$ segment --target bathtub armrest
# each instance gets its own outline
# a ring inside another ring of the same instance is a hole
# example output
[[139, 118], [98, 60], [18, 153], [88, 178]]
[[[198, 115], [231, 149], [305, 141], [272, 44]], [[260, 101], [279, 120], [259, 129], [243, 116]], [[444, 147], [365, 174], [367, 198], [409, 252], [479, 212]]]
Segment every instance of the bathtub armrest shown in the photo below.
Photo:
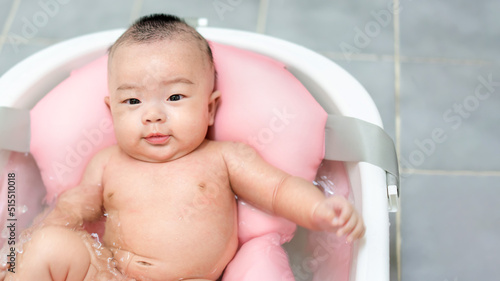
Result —
[[21, 109], [6, 107], [0, 107], [0, 149], [21, 152], [29, 152], [30, 146], [30, 111], [26, 109]]
[[355, 162], [365, 162], [376, 165], [387, 172], [387, 193], [390, 211], [397, 211], [399, 204], [399, 173], [397, 156], [394, 143], [384, 130], [378, 126], [359, 119], [345, 116], [335, 115], [329, 115], [326, 123], [325, 134], [325, 159], [331, 160]]

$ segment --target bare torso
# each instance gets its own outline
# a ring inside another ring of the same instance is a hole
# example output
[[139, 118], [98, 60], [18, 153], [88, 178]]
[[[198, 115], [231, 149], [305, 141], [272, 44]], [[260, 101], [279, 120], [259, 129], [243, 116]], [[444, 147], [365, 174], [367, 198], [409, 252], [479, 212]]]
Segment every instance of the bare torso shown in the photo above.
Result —
[[217, 143], [205, 142], [198, 149], [187, 155], [174, 161], [163, 163], [151, 163], [135, 160], [117, 149], [110, 158], [103, 175], [103, 184], [104, 188], [103, 203], [107, 216], [106, 229], [103, 241], [106, 246], [129, 254], [127, 258], [122, 257], [117, 260], [119, 266], [130, 275], [141, 280], [140, 276], [145, 276], [144, 280], [177, 280], [181, 278], [199, 278], [216, 279], [222, 272], [237, 250], [237, 213], [235, 196], [230, 187], [226, 166]]

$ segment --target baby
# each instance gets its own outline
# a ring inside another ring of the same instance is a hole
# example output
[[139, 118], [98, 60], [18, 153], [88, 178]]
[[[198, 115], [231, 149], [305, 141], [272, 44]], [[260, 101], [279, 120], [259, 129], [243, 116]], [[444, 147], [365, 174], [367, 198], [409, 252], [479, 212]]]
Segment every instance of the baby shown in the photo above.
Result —
[[[268, 164], [250, 147], [240, 143], [206, 140], [207, 128], [213, 124], [220, 92], [214, 90], [216, 75], [211, 51], [207, 41], [192, 28], [175, 16], [151, 15], [140, 19], [123, 34], [110, 49], [108, 67], [109, 96], [104, 99], [112, 114], [117, 144], [98, 152], [88, 165], [79, 186], [63, 193], [58, 199], [56, 206], [42, 222], [42, 226], [33, 231], [31, 240], [24, 245], [25, 251], [18, 256], [18, 267], [15, 274], [9, 273], [6, 280], [156, 280], [217, 280], [236, 253], [238, 246], [236, 196], [269, 213], [284, 217], [308, 229], [332, 231], [352, 241], [364, 235], [364, 224], [352, 205], [341, 196], [326, 197], [310, 182], [290, 175]], [[98, 220], [106, 213], [105, 233], [99, 243], [81, 228], [84, 223]]]

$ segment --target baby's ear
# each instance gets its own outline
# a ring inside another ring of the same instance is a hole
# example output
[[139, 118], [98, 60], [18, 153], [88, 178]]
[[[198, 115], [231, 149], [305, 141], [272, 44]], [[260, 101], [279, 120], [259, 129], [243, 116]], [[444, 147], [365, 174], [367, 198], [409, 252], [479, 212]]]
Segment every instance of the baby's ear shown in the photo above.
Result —
[[110, 97], [109, 96], [105, 96], [104, 99], [105, 104], [107, 105], [108, 109], [110, 109]]
[[209, 121], [209, 126], [214, 125], [215, 115], [220, 98], [221, 94], [220, 91], [216, 90], [217, 91], [212, 92], [210, 96], [208, 105]]

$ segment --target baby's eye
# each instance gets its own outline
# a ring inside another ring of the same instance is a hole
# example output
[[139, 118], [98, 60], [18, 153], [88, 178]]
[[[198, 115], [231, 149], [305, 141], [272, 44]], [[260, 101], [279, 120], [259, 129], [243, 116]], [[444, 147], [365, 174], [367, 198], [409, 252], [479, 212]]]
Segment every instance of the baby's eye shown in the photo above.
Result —
[[141, 101], [135, 98], [131, 98], [124, 101], [124, 102], [128, 104], [140, 104], [141, 102]]
[[171, 95], [168, 99], [168, 101], [178, 101], [182, 99], [184, 97], [180, 94], [173, 94], [175, 95]]

